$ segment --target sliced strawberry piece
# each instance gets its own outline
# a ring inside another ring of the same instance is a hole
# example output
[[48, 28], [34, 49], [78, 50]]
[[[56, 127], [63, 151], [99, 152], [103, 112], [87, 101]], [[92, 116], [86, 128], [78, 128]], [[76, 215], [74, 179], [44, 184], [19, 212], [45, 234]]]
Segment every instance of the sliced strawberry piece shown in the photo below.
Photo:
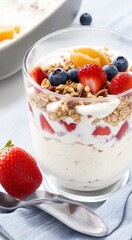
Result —
[[34, 79], [34, 81], [40, 85], [41, 85], [43, 79], [45, 79], [47, 77], [45, 72], [38, 66], [37, 66], [30, 72], [30, 76]]
[[59, 122], [65, 127], [68, 132], [72, 132], [74, 129], [75, 131], [76, 125], [75, 123], [69, 123], [69, 124], [64, 121]]
[[48, 122], [45, 117], [41, 114], [40, 117], [40, 122], [42, 129], [46, 131], [51, 133], [52, 134], [56, 133], [55, 132]]
[[116, 95], [126, 91], [132, 88], [132, 74], [126, 72], [122, 72], [120, 73], [119, 73], [112, 79], [110, 84], [109, 87], [108, 91], [110, 95], [111, 94]]
[[116, 137], [119, 141], [126, 133], [129, 127], [127, 120], [125, 123], [124, 121], [124, 123], [121, 127], [116, 136]]
[[98, 125], [94, 131], [93, 131], [92, 135], [96, 136], [100, 135], [98, 136], [110, 135], [111, 131], [109, 127], [107, 126], [103, 127], [99, 126]]
[[38, 94], [42, 92], [40, 89], [35, 86], [34, 87], [34, 91]]
[[28, 105], [29, 111], [33, 113], [33, 110], [31, 105], [28, 101]]
[[85, 65], [79, 69], [78, 73], [78, 77], [80, 82], [81, 83], [85, 86], [89, 86], [90, 88], [91, 93], [96, 93], [100, 90], [102, 89], [102, 88], [105, 84], [107, 80], [107, 75], [103, 69], [99, 66], [95, 64], [88, 64], [86, 65]]

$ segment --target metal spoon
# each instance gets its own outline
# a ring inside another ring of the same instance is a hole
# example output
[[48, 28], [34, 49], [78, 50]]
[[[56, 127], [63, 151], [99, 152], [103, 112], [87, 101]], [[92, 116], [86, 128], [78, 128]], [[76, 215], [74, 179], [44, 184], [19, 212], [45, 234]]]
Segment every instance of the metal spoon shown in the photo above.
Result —
[[77, 231], [88, 235], [95, 236], [99, 237], [104, 236], [107, 234], [107, 228], [106, 226], [100, 218], [100, 217], [96, 215], [96, 213], [84, 205], [80, 203], [76, 202], [57, 194], [46, 192], [42, 190], [37, 190], [37, 191], [24, 201], [19, 201], [18, 199], [14, 198], [6, 193], [0, 192], [0, 210], [2, 210], [2, 212], [9, 212], [21, 207], [26, 207], [32, 205], [36, 206], [41, 209], [48, 213], [69, 227]]

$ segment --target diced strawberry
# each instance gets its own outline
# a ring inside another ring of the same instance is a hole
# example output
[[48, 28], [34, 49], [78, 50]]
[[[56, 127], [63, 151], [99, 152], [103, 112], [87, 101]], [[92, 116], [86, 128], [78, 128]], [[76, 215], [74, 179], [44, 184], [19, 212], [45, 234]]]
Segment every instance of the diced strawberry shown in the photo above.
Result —
[[129, 126], [127, 121], [125, 122], [124, 122], [117, 134], [116, 137], [119, 141], [123, 136], [124, 136], [127, 131]]
[[31, 105], [28, 101], [28, 105], [29, 111], [33, 113], [33, 110]]
[[34, 87], [34, 91], [38, 94], [42, 92], [40, 89], [35, 86]]
[[119, 73], [112, 79], [108, 90], [109, 94], [113, 94], [116, 95], [126, 91], [132, 88], [132, 74], [126, 72], [122, 72], [120, 73]]
[[41, 85], [43, 79], [47, 77], [45, 72], [38, 66], [37, 66], [34, 68], [33, 69], [30, 73], [30, 75], [34, 80], [34, 81], [40, 85]]
[[72, 132], [74, 129], [75, 131], [76, 125], [75, 123], [69, 123], [69, 124], [64, 121], [59, 122], [65, 127], [68, 132]]
[[100, 135], [98, 136], [110, 135], [111, 131], [109, 127], [107, 126], [103, 127], [101, 126], [97, 126], [95, 130], [93, 131], [92, 135], [96, 136]]
[[51, 133], [52, 134], [56, 133], [55, 132], [48, 122], [45, 117], [41, 114], [40, 117], [40, 122], [42, 129], [46, 131]]
[[106, 83], [107, 79], [107, 75], [103, 69], [99, 66], [95, 64], [87, 64], [80, 68], [79, 67], [78, 76], [80, 83], [81, 83], [85, 86], [89, 86], [90, 87], [90, 91], [93, 93], [97, 93], [98, 91], [102, 89], [102, 88]]

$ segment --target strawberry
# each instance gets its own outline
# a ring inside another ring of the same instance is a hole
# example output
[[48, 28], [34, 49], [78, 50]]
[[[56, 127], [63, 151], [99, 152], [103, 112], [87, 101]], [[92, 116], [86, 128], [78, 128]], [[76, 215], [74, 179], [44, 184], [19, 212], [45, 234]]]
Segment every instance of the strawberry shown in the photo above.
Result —
[[96, 136], [100, 135], [98, 136], [110, 135], [111, 131], [109, 127], [107, 126], [103, 127], [99, 126], [98, 125], [94, 131], [93, 131], [92, 135]]
[[2, 150], [0, 154], [0, 178], [1, 184], [8, 194], [12, 195], [12, 196], [22, 200], [34, 192], [40, 185], [42, 181], [42, 175], [38, 167], [36, 162], [32, 156], [22, 149], [13, 145], [11, 141], [10, 140]]
[[41, 85], [43, 79], [45, 79], [47, 77], [45, 72], [38, 66], [37, 66], [34, 68], [33, 69], [30, 73], [30, 75], [34, 80], [34, 81], [40, 85]]
[[76, 125], [75, 123], [69, 123], [69, 124], [64, 121], [59, 122], [65, 127], [68, 132], [72, 132], [74, 129], [75, 131]]
[[46, 131], [51, 133], [52, 134], [56, 133], [55, 132], [48, 122], [44, 116], [44, 115], [41, 114], [40, 117], [40, 122], [42, 129]]
[[99, 66], [95, 64], [87, 64], [80, 68], [79, 67], [78, 76], [80, 83], [81, 83], [85, 86], [89, 86], [90, 88], [91, 93], [97, 93], [105, 84], [107, 79], [107, 75], [103, 69]]
[[116, 95], [128, 90], [132, 88], [132, 74], [126, 72], [122, 72], [120, 73], [119, 73], [112, 79], [108, 90], [109, 94], [113, 94]]
[[117, 134], [116, 137], [119, 141], [123, 136], [124, 136], [127, 131], [129, 126], [127, 121], [125, 122], [124, 122]]

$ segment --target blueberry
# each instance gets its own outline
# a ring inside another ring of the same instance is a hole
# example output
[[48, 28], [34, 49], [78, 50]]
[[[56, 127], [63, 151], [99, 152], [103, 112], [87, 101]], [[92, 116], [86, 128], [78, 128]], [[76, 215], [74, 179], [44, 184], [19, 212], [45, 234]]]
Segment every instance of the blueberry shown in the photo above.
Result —
[[123, 72], [127, 70], [128, 66], [128, 60], [123, 56], [117, 56], [113, 61], [113, 63], [117, 68], [119, 72]]
[[48, 78], [52, 86], [58, 86], [60, 84], [65, 84], [68, 79], [67, 72], [62, 68], [56, 68], [50, 73]]
[[108, 65], [103, 66], [103, 70], [106, 72], [108, 81], [109, 81], [115, 76], [118, 74], [118, 70], [116, 66], [112, 64]]
[[92, 21], [92, 16], [88, 13], [83, 13], [80, 18], [80, 21], [81, 25], [90, 25]]
[[67, 73], [68, 75], [68, 79], [69, 79], [74, 82], [79, 82], [78, 75], [78, 69], [70, 69], [70, 71], [69, 69]]

